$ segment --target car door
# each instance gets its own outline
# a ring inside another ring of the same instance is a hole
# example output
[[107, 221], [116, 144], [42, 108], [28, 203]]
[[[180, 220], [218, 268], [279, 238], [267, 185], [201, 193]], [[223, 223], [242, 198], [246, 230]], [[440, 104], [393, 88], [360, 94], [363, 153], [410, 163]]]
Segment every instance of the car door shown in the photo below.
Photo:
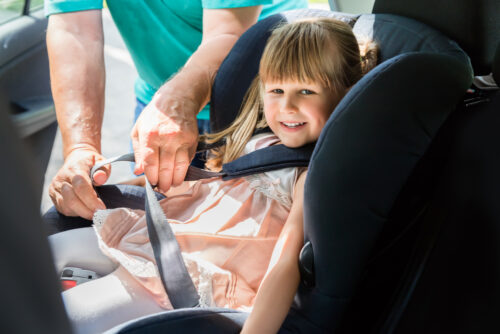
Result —
[[39, 185], [43, 184], [43, 177], [49, 158], [57, 126], [55, 112], [51, 95], [47, 52], [45, 40], [47, 20], [43, 12], [43, 0], [0, 0], [0, 105], [7, 106], [7, 110], [0, 111], [10, 113], [17, 132], [22, 138], [32, 155], [31, 160], [36, 171], [36, 181]]

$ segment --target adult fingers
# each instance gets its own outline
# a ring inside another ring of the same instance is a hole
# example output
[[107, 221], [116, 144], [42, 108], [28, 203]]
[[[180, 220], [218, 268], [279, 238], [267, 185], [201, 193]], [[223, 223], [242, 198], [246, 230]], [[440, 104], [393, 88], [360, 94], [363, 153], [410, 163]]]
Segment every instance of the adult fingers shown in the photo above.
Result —
[[[105, 184], [111, 173], [111, 165], [109, 164], [98, 169], [92, 176], [92, 180], [95, 185], [99, 186]], [[99, 159], [95, 162], [97, 163], [105, 159]]]
[[107, 181], [108, 177], [108, 173], [101, 169], [100, 169], [96, 171], [93, 176], [93, 180], [94, 184], [98, 186], [102, 185]]
[[181, 147], [176, 153], [175, 159], [175, 163], [173, 171], [172, 183], [175, 187], [179, 185], [184, 181], [190, 162], [190, 156], [187, 149]]
[[140, 146], [138, 132], [137, 127], [137, 123], [133, 128], [131, 134], [132, 145], [134, 153], [135, 161], [134, 174], [139, 175], [143, 173], [144, 171], [143, 166], [143, 162], [140, 153]]
[[66, 182], [62, 184], [60, 193], [62, 197], [61, 203], [57, 203], [62, 207], [59, 211], [64, 214], [70, 216], [79, 216], [92, 221], [94, 211], [87, 207], [78, 197], [75, 193], [73, 187]]
[[158, 183], [159, 165], [159, 152], [158, 147], [145, 147], [141, 149], [141, 156], [144, 162], [144, 173], [147, 178], [152, 185], [156, 185]]
[[167, 146], [163, 146], [160, 150], [159, 165], [160, 163], [159, 170], [159, 181], [158, 185], [160, 191], [165, 192], [171, 187], [172, 183], [173, 174], [173, 170], [175, 162], [175, 153]]
[[79, 174], [75, 174], [72, 178], [72, 184], [73, 192], [84, 205], [93, 212], [100, 209], [107, 209], [101, 199], [99, 199], [91, 183], [91, 179], [87, 175]]

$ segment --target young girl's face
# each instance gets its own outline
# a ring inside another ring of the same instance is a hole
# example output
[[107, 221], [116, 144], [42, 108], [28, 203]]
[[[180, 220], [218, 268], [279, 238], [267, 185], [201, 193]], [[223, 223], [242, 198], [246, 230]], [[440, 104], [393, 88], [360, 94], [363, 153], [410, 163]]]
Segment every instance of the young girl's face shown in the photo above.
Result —
[[267, 123], [271, 129], [280, 139], [283, 144], [289, 147], [299, 147], [317, 140], [321, 131], [339, 100], [336, 94], [329, 88], [317, 83], [307, 83], [289, 80], [281, 82], [264, 82], [264, 111]]

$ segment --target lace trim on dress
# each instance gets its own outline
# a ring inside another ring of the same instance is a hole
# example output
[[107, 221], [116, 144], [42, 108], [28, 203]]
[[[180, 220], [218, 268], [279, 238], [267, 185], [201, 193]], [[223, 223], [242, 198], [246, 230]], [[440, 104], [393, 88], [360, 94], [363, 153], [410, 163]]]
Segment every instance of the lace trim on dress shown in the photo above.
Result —
[[101, 237], [100, 230], [105, 222], [107, 216], [110, 210], [99, 210], [94, 213], [93, 219], [99, 246], [102, 251], [109, 257], [123, 266], [132, 274], [139, 277], [159, 277], [157, 269], [154, 263], [143, 258], [138, 258], [130, 256], [123, 252], [115, 248], [109, 246]]
[[278, 178], [272, 179], [266, 178], [259, 174], [255, 174], [253, 175], [245, 176], [251, 188], [262, 193], [266, 196], [276, 200], [281, 204], [290, 209], [292, 205], [292, 199], [290, 195], [282, 190], [282, 187], [280, 186], [281, 180]]
[[212, 307], [216, 307], [215, 303], [213, 299], [213, 295], [212, 278], [215, 271], [210, 269], [208, 265], [202, 260], [196, 257], [186, 253], [182, 253], [184, 261], [199, 295], [199, 307], [203, 308]]
[[100, 230], [100, 229], [104, 223], [106, 217], [108, 213], [107, 210], [98, 210], [94, 213], [93, 217], [93, 221], [97, 228]]

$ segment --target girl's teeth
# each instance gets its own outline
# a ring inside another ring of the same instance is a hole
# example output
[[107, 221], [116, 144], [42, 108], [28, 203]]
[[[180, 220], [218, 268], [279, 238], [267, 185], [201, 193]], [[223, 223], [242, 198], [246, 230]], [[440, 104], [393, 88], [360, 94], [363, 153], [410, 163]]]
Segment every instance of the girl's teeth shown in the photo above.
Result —
[[283, 122], [284, 125], [288, 127], [294, 128], [295, 127], [301, 126], [302, 125], [306, 123], [289, 123]]

